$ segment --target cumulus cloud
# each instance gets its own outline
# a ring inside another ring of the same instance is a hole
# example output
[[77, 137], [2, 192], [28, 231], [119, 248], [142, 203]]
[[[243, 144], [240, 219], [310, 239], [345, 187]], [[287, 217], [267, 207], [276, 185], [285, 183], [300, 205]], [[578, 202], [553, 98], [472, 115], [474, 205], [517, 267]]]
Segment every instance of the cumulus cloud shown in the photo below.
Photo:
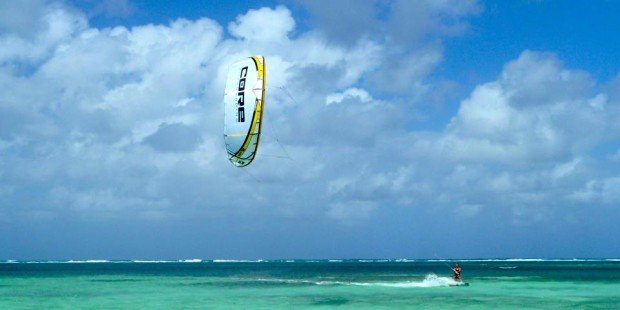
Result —
[[[479, 85], [468, 98], [462, 101], [459, 110], [441, 134], [419, 134], [410, 153], [413, 158], [430, 157], [450, 163], [455, 167], [442, 182], [455, 194], [452, 199], [468, 204], [502, 206], [514, 205], [515, 214], [537, 218], [548, 211], [548, 207], [564, 205], [574, 197], [593, 197], [590, 190], [581, 190], [582, 185], [588, 188], [596, 187], [588, 180], [600, 172], [592, 160], [596, 155], [595, 146], [606, 142], [609, 125], [608, 115], [610, 107], [604, 103], [607, 95], [596, 92], [595, 82], [584, 71], [565, 69], [554, 54], [524, 51], [516, 60], [507, 63], [498, 80]], [[524, 208], [535, 208], [541, 212], [523, 212]], [[470, 194], [464, 192], [464, 188], [475, 188]]]
[[256, 10], [250, 10], [245, 14], [238, 16], [236, 21], [229, 24], [228, 29], [232, 35], [242, 39], [268, 42], [286, 39], [288, 33], [294, 29], [295, 23], [289, 10], [281, 5], [274, 9], [267, 8], [263, 8]]
[[461, 141], [467, 140], [480, 146], [486, 145], [487, 151], [497, 150], [496, 155], [502, 154], [506, 156], [492, 156], [518, 162], [536, 160], [563, 160], [587, 151], [598, 141], [604, 138], [605, 130], [605, 112], [600, 105], [592, 105], [592, 101], [600, 101], [603, 95], [594, 93], [594, 83], [587, 74], [576, 70], [563, 69], [554, 55], [524, 51], [518, 59], [507, 64], [499, 80], [479, 86], [473, 92], [471, 97], [462, 102], [458, 114], [449, 125], [448, 130]]
[[39, 30], [46, 10], [45, 1], [41, 0], [26, 0], [22, 1], [8, 0], [0, 3], [0, 32], [8, 33], [12, 33], [18, 36], [29, 37]]
[[[596, 146], [605, 142], [617, 119], [617, 95], [601, 91], [597, 81], [586, 72], [568, 68], [552, 53], [526, 51], [505, 66], [497, 79], [477, 86], [461, 103], [454, 117], [438, 131], [411, 131], [415, 118], [410, 116], [417, 97], [429, 91], [425, 79], [434, 72], [443, 57], [441, 40], [466, 30], [466, 17], [481, 10], [476, 2], [393, 2], [372, 3], [360, 18], [379, 23], [382, 35], [358, 33], [356, 40], [344, 43], [334, 40], [342, 34], [313, 30], [295, 32], [297, 21], [285, 6], [252, 10], [238, 16], [225, 27], [208, 18], [193, 20], [178, 19], [167, 24], [97, 29], [89, 26], [83, 13], [54, 4], [40, 4], [37, 24], [24, 34], [7, 20], [0, 35], [0, 203], [3, 217], [44, 219], [64, 216], [108, 219], [134, 217], [147, 220], [178, 218], [249, 218], [246, 225], [258, 225], [256, 217], [275, 223], [285, 217], [359, 226], [392, 209], [457, 208], [449, 214], [474, 218], [505, 209], [521, 222], [546, 219], [561, 204], [577, 205], [599, 201], [609, 204], [616, 202], [614, 169], [605, 172], [595, 154]], [[265, 54], [269, 73], [263, 140], [256, 161], [245, 171], [228, 164], [222, 141], [222, 92], [229, 63], [252, 54]], [[433, 16], [408, 23], [400, 14], [409, 11]], [[382, 20], [372, 12], [387, 9], [393, 18]], [[331, 29], [328, 15], [317, 22]], [[402, 27], [412, 27], [412, 33], [401, 32]], [[314, 4], [305, 3], [313, 10], [323, 10]], [[406, 88], [408, 96], [398, 96]], [[382, 91], [394, 92], [384, 97]]]
[[[381, 56], [383, 61], [367, 79], [367, 85], [378, 90], [396, 93], [406, 93], [418, 97], [426, 94], [428, 87], [425, 81], [443, 60], [443, 40], [448, 37], [464, 34], [468, 26], [467, 18], [482, 12], [482, 7], [476, 0], [466, 1], [402, 1], [398, 0], [380, 1], [310, 1], [300, 0], [296, 2], [309, 12], [311, 25], [332, 42], [348, 46], [369, 40], [380, 43], [385, 47]], [[359, 61], [370, 62], [374, 60], [366, 58]]]
[[0, 6], [0, 12], [5, 16], [0, 16], [0, 63], [5, 70], [10, 69], [22, 74], [28, 73], [32, 65], [38, 65], [52, 54], [54, 50], [71, 39], [71, 37], [86, 29], [88, 23], [86, 17], [81, 13], [57, 3], [48, 5], [45, 1], [30, 1], [4, 1]]
[[[299, 160], [312, 162], [321, 152], [305, 142], [315, 140], [318, 125], [308, 116], [328, 112], [324, 104], [326, 96], [339, 88], [353, 85], [373, 64], [346, 66], [351, 57], [371, 57], [379, 51], [369, 42], [350, 48], [332, 46], [317, 35], [308, 34], [294, 40], [286, 35], [295, 27], [290, 11], [284, 7], [251, 10], [229, 25], [229, 31], [237, 38], [224, 40], [222, 26], [207, 18], [191, 21], [180, 19], [169, 24], [97, 29], [88, 27], [83, 14], [51, 4], [41, 8], [49, 14], [40, 17], [51, 25], [40, 28], [31, 38], [22, 38], [11, 32], [3, 34], [8, 51], [2, 62], [2, 94], [0, 98], [3, 176], [2, 181], [4, 212], [18, 217], [36, 213], [41, 207], [49, 214], [102, 215], [106, 218], [150, 211], [169, 216], [196, 213], [205, 215], [225, 204], [233, 214], [250, 206], [279, 205], [294, 198], [289, 197], [282, 201], [271, 197], [285, 179], [321, 177], [323, 167], [320, 163], [308, 170], [296, 164], [281, 168], [282, 162], [266, 159], [255, 166], [261, 181], [278, 183], [245, 197], [234, 197], [234, 192], [221, 189], [223, 184], [241, 183], [242, 188], [253, 188], [255, 180], [237, 172], [227, 163], [221, 140], [221, 92], [227, 64], [254, 51], [267, 55], [269, 70], [275, 74], [271, 82], [286, 86], [303, 104], [293, 101], [275, 86], [270, 104], [272, 125], [265, 125], [266, 134], [280, 126], [282, 142], [297, 142], [288, 150]], [[372, 132], [356, 130], [337, 124], [347, 116], [361, 125], [365, 118], [354, 117], [355, 107], [339, 107], [330, 113], [332, 128], [341, 132], [323, 142], [334, 146], [337, 140], [362, 142], [374, 139]], [[330, 73], [338, 81], [317, 92], [306, 86]], [[45, 47], [45, 55], [24, 56], [20, 53], [28, 44]], [[277, 155], [283, 151], [267, 136], [262, 148]], [[27, 75], [11, 68], [23, 62], [31, 68]], [[386, 120], [372, 118], [370, 127], [377, 128]], [[269, 20], [272, 24], [268, 30], [258, 20]], [[173, 212], [166, 213], [171, 205], [182, 206]], [[35, 191], [24, 190], [34, 183], [38, 184]], [[306, 138], [297, 139], [300, 126]], [[298, 193], [306, 197], [310, 189]], [[310, 77], [306, 81], [297, 77]], [[258, 43], [257, 51], [251, 50]]]
[[359, 99], [362, 103], [367, 102], [373, 100], [366, 90], [355, 88], [350, 88], [340, 93], [335, 93], [329, 94], [326, 98], [326, 102], [324, 103], [328, 104], [340, 103], [346, 100], [355, 98]]

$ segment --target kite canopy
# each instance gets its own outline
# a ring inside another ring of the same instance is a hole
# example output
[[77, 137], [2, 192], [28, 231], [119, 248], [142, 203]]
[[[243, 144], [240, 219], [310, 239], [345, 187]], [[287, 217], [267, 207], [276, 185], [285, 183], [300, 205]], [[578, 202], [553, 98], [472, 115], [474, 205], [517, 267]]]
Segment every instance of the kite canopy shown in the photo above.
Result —
[[249, 165], [256, 156], [261, 130], [263, 106], [265, 94], [265, 60], [263, 56], [253, 56], [235, 63], [229, 67], [226, 83], [224, 98], [224, 139], [229, 159], [234, 166], [241, 167]]

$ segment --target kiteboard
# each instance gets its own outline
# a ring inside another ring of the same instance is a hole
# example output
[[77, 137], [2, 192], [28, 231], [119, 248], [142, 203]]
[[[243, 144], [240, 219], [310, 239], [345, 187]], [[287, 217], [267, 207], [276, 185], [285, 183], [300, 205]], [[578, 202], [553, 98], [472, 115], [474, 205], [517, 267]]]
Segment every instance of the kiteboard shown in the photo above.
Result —
[[454, 287], [464, 286], [468, 286], [471, 285], [467, 282], [457, 282], [459, 283], [449, 284], [449, 286]]

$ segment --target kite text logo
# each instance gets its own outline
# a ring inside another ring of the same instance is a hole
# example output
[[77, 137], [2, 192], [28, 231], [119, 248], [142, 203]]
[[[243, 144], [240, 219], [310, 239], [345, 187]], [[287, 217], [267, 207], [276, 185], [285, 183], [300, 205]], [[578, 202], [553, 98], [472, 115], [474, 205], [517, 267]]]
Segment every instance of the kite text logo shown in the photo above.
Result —
[[240, 78], [238, 86], [238, 95], [237, 99], [238, 111], [238, 119], [237, 117], [238, 122], [245, 122], [244, 105], [244, 95], [245, 85], [248, 68], [247, 66], [241, 69]]

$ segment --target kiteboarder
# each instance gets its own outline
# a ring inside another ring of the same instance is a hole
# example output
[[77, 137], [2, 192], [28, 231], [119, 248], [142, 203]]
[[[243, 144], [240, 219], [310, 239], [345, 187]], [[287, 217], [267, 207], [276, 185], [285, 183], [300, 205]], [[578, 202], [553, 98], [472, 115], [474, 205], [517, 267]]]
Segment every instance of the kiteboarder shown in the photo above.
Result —
[[461, 268], [460, 264], [456, 263], [453, 269], [454, 273], [453, 277], [455, 281], [462, 282], [461, 273]]

